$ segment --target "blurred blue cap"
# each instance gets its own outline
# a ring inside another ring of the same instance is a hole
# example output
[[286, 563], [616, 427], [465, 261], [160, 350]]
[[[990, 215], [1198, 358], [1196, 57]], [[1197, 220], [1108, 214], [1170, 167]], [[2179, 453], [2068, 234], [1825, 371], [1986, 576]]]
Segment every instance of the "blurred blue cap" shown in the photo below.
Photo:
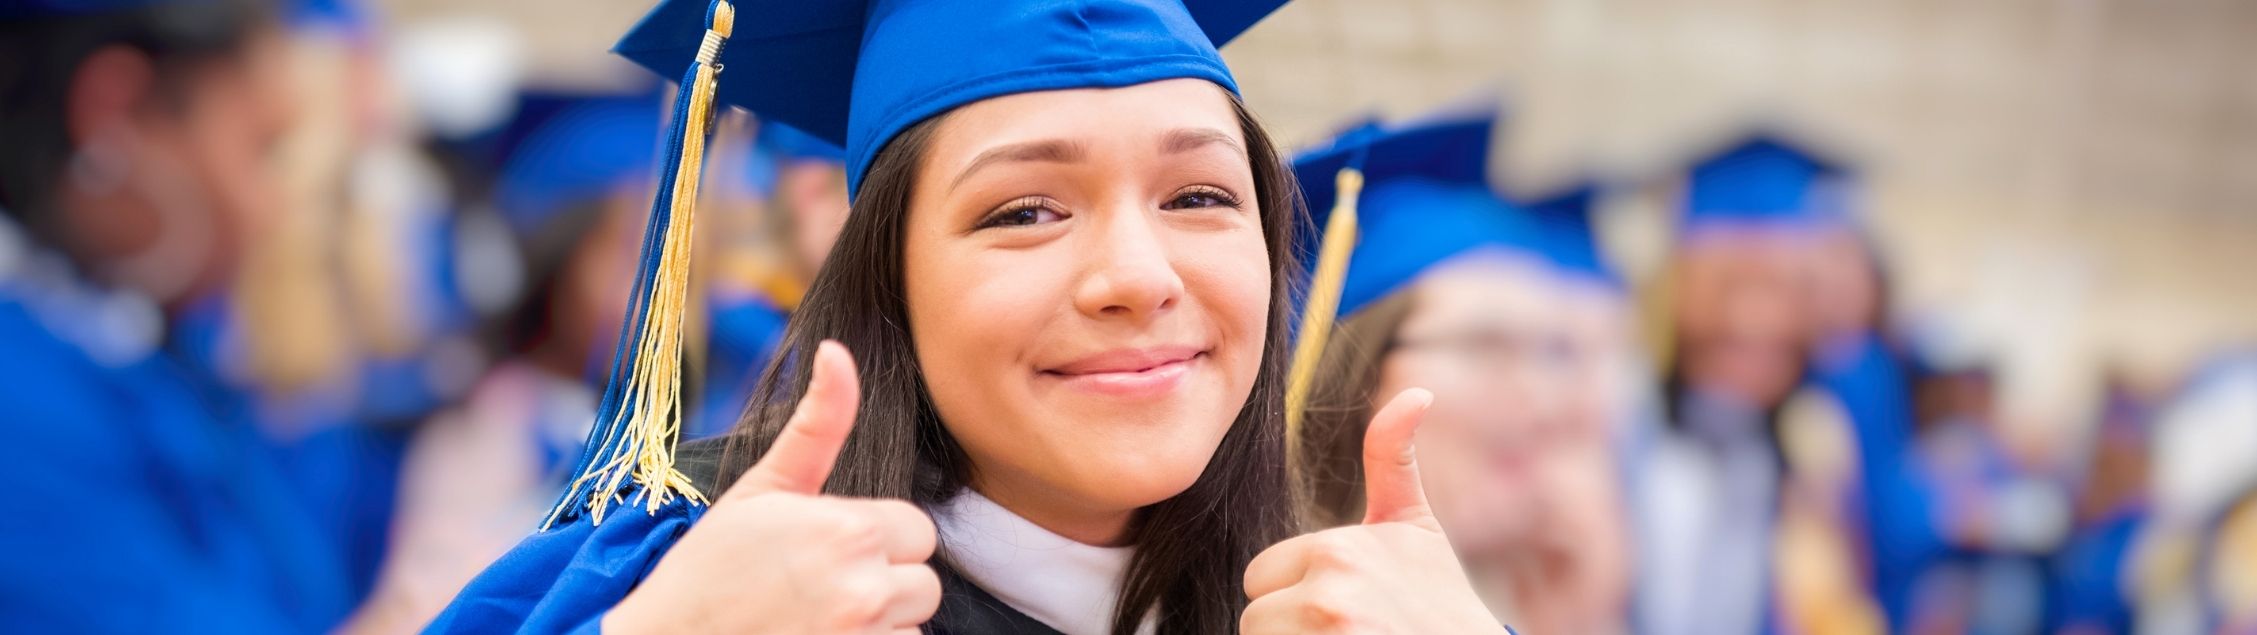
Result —
[[[1358, 241], [1350, 257], [1337, 315], [1347, 316], [1407, 285], [1434, 265], [1479, 248], [1500, 248], [1541, 256], [1542, 237], [1528, 214], [1497, 196], [1486, 181], [1490, 140], [1498, 119], [1494, 113], [1440, 118], [1391, 129], [1372, 122], [1355, 126], [1327, 146], [1304, 154], [1293, 163], [1315, 225], [1300, 232], [1305, 236], [1320, 235], [1337, 202], [1336, 175], [1344, 168], [1355, 167], [1363, 172], [1365, 185], [1357, 201]], [[1304, 243], [1305, 253], [1316, 251]]]
[[[1283, 0], [882, 0], [846, 1], [743, 0], [735, 9], [742, 17], [720, 52], [717, 100], [802, 130], [845, 149], [849, 193], [856, 192], [877, 151], [907, 127], [963, 105], [998, 96], [1046, 90], [1127, 86], [1176, 77], [1206, 79], [1236, 93], [1236, 84], [1216, 49], [1283, 4]], [[679, 77], [692, 65], [707, 28], [708, 0], [662, 0], [614, 47], [615, 52], [665, 77]]]
[[369, 19], [366, 7], [356, 0], [291, 0], [283, 6], [285, 16], [292, 27], [300, 29], [332, 29], [356, 34], [366, 30]]
[[528, 98], [529, 102], [549, 102], [546, 107], [525, 109], [525, 130], [508, 151], [494, 190], [494, 202], [511, 230], [520, 234], [535, 230], [557, 214], [583, 202], [597, 200], [614, 189], [629, 184], [646, 184], [655, 179], [659, 116], [656, 98], [638, 95], [573, 96]]
[[1622, 281], [1606, 260], [1598, 244], [1593, 217], [1598, 190], [1597, 183], [1582, 183], [1563, 193], [1530, 203], [1526, 206], [1544, 234], [1547, 254], [1554, 265], [1574, 278], [1596, 281], [1610, 287], [1619, 287]]
[[1845, 220], [1846, 211], [1842, 188], [1846, 181], [1846, 169], [1841, 165], [1774, 135], [1756, 134], [1698, 161], [1690, 173], [1684, 223], [1689, 228], [1723, 225], [1761, 225], [1784, 226], [1826, 225]]

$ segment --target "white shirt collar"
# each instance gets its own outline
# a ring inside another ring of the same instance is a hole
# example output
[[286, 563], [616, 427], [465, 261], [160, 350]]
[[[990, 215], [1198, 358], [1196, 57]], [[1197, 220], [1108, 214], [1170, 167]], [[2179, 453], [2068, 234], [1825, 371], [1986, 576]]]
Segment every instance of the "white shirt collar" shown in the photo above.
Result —
[[[968, 488], [954, 498], [931, 509], [944, 548], [961, 575], [1012, 608], [1067, 635], [1101, 635], [1108, 633], [1118, 594], [1133, 548], [1103, 547], [1082, 544], [1044, 529]], [[1137, 632], [1147, 634], [1154, 632], [1155, 622], [1148, 616]]]

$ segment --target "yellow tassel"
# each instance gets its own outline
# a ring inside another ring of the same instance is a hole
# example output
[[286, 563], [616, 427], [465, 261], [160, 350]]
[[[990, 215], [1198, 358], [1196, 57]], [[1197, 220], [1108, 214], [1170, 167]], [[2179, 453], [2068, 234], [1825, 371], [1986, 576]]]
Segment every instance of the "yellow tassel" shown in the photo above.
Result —
[[1364, 180], [1361, 171], [1347, 167], [1338, 173], [1336, 203], [1323, 232], [1318, 261], [1302, 316], [1298, 339], [1291, 362], [1286, 398], [1287, 431], [1289, 464], [1300, 466], [1298, 438], [1316, 371], [1335, 320], [1350, 257], [1357, 238], [1357, 202]]
[[[618, 416], [625, 418], [624, 432], [596, 451], [601, 461], [572, 483], [568, 492], [594, 481], [594, 492], [587, 501], [592, 522], [600, 524], [610, 504], [627, 502], [620, 493], [629, 480], [639, 486], [646, 511], [654, 513], [678, 495], [698, 504], [707, 500], [675, 466], [675, 449], [684, 413], [681, 390], [682, 359], [696, 201], [708, 127], [713, 123], [718, 51], [733, 30], [733, 6], [723, 1], [718, 4], [697, 58], [694, 82], [682, 89], [690, 91], [678, 166], [671, 187], [671, 218], [661, 242], [660, 264], [650, 288], [631, 372]], [[544, 528], [553, 524], [576, 499], [570, 496], [551, 515]]]

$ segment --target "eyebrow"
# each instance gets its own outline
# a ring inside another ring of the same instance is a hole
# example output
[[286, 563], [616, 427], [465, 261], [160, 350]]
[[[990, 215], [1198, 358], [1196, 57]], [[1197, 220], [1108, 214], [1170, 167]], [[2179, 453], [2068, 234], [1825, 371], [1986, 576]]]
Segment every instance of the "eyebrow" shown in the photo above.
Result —
[[1210, 145], [1222, 145], [1244, 153], [1243, 146], [1231, 135], [1213, 128], [1186, 128], [1171, 131], [1164, 137], [1161, 146], [1162, 154], [1178, 154], [1197, 150]]
[[973, 174], [993, 164], [1015, 162], [1067, 163], [1081, 161], [1087, 154], [1086, 149], [1080, 144], [1064, 140], [1044, 140], [1000, 146], [984, 151], [974, 158], [968, 165], [952, 182], [950, 189], [959, 186]]
[[[1089, 153], [1082, 144], [1066, 140], [1052, 139], [999, 146], [979, 153], [952, 181], [950, 189], [958, 187], [972, 175], [980, 170], [995, 164], [1021, 162], [1070, 163], [1084, 160]], [[1211, 145], [1222, 145], [1244, 153], [1243, 147], [1234, 136], [1212, 128], [1185, 128], [1169, 131], [1162, 139], [1160, 147], [1162, 154], [1181, 154], [1201, 149]]]

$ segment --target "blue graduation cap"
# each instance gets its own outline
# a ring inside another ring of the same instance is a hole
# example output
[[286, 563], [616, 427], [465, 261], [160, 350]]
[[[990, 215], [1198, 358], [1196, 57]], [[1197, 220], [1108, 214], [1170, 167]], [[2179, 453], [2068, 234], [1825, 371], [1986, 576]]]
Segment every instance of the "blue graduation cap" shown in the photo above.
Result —
[[[1478, 247], [1495, 246], [1541, 253], [1540, 236], [1526, 214], [1498, 196], [1486, 181], [1490, 140], [1498, 119], [1492, 113], [1441, 118], [1390, 129], [1371, 122], [1350, 130], [1326, 147], [1304, 154], [1293, 162], [1316, 227], [1325, 228], [1341, 207], [1337, 174], [1348, 167], [1358, 169], [1363, 185], [1354, 202], [1357, 228], [1335, 315], [1347, 316], [1403, 286], [1431, 266]], [[1317, 232], [1304, 230], [1303, 237], [1314, 237]]]
[[1541, 228], [1547, 245], [1546, 252], [1553, 264], [1573, 278], [1596, 281], [1609, 287], [1620, 287], [1621, 281], [1600, 250], [1593, 222], [1593, 216], [1598, 190], [1597, 183], [1584, 183], [1549, 198], [1526, 204], [1530, 215]]
[[1496, 194], [1486, 181], [1490, 140], [1498, 119], [1494, 112], [1447, 116], [1392, 129], [1371, 122], [1354, 127], [1328, 146], [1302, 155], [1293, 165], [1322, 242], [1312, 250], [1314, 267], [1295, 342], [1286, 395], [1288, 438], [1297, 438], [1301, 417], [1333, 322], [1395, 292], [1435, 265], [1478, 248], [1497, 247], [1541, 254], [1540, 239], [1531, 220]]
[[494, 203], [512, 231], [523, 235], [537, 230], [555, 216], [628, 184], [648, 184], [655, 176], [656, 147], [659, 131], [654, 101], [642, 96], [616, 95], [528, 96], [527, 122], [502, 165], [493, 194]]
[[[1014, 1], [882, 0], [847, 1], [745, 0], [740, 10], [759, 18], [738, 26], [716, 58], [724, 69], [714, 98], [808, 132], [845, 149], [849, 191], [855, 192], [877, 151], [908, 126], [963, 105], [1001, 95], [1057, 89], [1127, 86], [1165, 79], [1204, 78], [1236, 92], [1235, 82], [1216, 49], [1280, 6], [1285, 0], [1063, 0]], [[662, 0], [613, 50], [662, 76], [681, 77], [701, 49], [709, 6], [707, 0]]]
[[1805, 226], [1830, 224], [1842, 220], [1846, 213], [1842, 187], [1846, 180], [1846, 167], [1772, 134], [1756, 134], [1698, 161], [1692, 169], [1687, 190], [1685, 226], [1695, 228], [1720, 225]]
[[649, 514], [679, 500], [701, 502], [704, 498], [675, 466], [674, 449], [686, 410], [679, 397], [683, 317], [689, 274], [689, 228], [714, 111], [721, 105], [735, 105], [843, 147], [850, 197], [879, 150], [907, 127], [961, 106], [994, 97], [1035, 91], [1128, 86], [1168, 79], [1205, 79], [1234, 92], [1238, 89], [1216, 48], [1253, 25], [1285, 0], [897, 0], [835, 1], [743, 0], [748, 19], [738, 25], [737, 5], [725, 0], [662, 0], [613, 47], [615, 52], [663, 76], [681, 78], [631, 303], [594, 427], [571, 483], [543, 527], [585, 516], [597, 523], [611, 504], [641, 504]]
[[283, 6], [286, 19], [294, 28], [310, 30], [330, 29], [358, 36], [367, 29], [370, 20], [367, 9], [357, 0], [291, 0]]

